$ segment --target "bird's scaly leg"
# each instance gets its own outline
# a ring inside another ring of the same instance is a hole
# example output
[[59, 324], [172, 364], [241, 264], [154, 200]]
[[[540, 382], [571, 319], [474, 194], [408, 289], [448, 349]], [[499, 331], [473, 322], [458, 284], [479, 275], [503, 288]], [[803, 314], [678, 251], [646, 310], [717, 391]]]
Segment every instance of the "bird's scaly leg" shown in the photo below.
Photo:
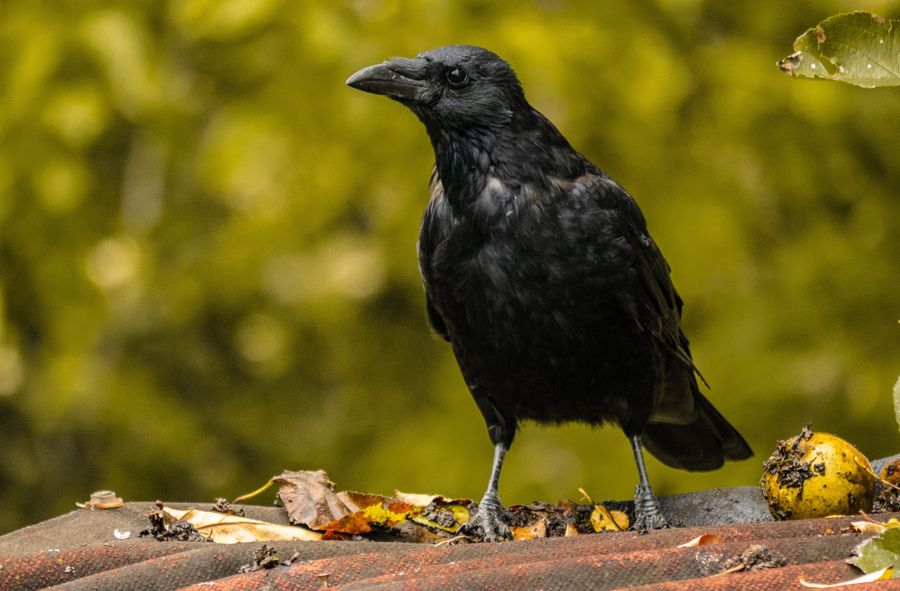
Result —
[[649, 481], [644, 461], [640, 436], [635, 434], [630, 439], [639, 475], [639, 483], [636, 488], [634, 503], [635, 507], [635, 521], [633, 528], [638, 531], [661, 529], [669, 527], [668, 523], [661, 511], [659, 503], [652, 490]]
[[496, 443], [492, 468], [487, 490], [478, 505], [477, 512], [470, 517], [469, 521], [461, 526], [460, 533], [477, 537], [486, 541], [499, 541], [512, 538], [511, 533], [506, 522], [506, 516], [498, 495], [499, 479], [504, 459], [508, 446], [503, 443]]

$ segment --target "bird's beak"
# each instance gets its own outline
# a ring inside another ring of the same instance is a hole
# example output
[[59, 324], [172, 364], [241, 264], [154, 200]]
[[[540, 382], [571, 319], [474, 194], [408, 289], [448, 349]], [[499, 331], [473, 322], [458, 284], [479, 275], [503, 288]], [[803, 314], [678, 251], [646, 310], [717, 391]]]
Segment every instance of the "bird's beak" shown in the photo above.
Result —
[[347, 86], [367, 92], [383, 95], [403, 101], [415, 101], [427, 86], [425, 78], [428, 63], [422, 58], [396, 58], [384, 63], [367, 67], [353, 74], [346, 82]]

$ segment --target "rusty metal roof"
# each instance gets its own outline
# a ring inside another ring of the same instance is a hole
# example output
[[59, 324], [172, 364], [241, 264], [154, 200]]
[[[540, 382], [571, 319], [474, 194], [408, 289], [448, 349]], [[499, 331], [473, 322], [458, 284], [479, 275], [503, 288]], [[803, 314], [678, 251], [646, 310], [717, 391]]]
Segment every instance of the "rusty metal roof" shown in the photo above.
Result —
[[[265, 589], [496, 589], [637, 589], [706, 590], [745, 589], [768, 590], [802, 589], [799, 579], [828, 584], [860, 575], [845, 560], [853, 548], [869, 535], [854, 532], [848, 525], [859, 517], [687, 527], [647, 533], [619, 532], [493, 544], [432, 545], [363, 541], [269, 542], [281, 559], [299, 553], [290, 565], [240, 574], [240, 567], [251, 564], [261, 543], [227, 545], [199, 542], [162, 542], [136, 536], [145, 526], [152, 503], [128, 503], [118, 510], [79, 510], [0, 537], [0, 589], [95, 589], [132, 591], [170, 589], [222, 590]], [[249, 517], [284, 522], [283, 511], [270, 507], [248, 507]], [[854, 591], [900, 588], [900, 580], [888, 580], [851, 587]], [[682, 548], [677, 546], [703, 534], [715, 534], [718, 543]], [[741, 556], [752, 557], [742, 569]], [[882, 514], [880, 520], [899, 514]], [[769, 560], [754, 561], [759, 555]]]

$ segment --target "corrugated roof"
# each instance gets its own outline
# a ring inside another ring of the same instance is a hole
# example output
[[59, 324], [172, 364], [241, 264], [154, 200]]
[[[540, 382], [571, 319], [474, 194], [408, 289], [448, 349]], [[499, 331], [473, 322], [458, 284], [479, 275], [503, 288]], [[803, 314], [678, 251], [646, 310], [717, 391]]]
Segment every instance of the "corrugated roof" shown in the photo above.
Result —
[[[117, 510], [80, 510], [0, 537], [0, 589], [30, 590], [51, 587], [55, 589], [151, 590], [167, 589], [226, 590], [253, 589], [407, 589], [653, 589], [690, 590], [748, 589], [769, 590], [800, 589], [799, 579], [829, 583], [853, 578], [860, 573], [844, 561], [854, 547], [869, 535], [853, 532], [848, 525], [858, 517], [679, 528], [641, 534], [632, 532], [608, 533], [495, 544], [430, 545], [363, 541], [269, 542], [282, 560], [299, 553], [290, 565], [239, 574], [240, 566], [251, 564], [262, 543], [223, 545], [201, 542], [161, 542], [136, 535], [147, 526], [146, 514], [154, 508], [152, 503], [129, 503]], [[283, 511], [270, 507], [248, 507], [249, 517], [284, 522]], [[678, 546], [701, 534], [716, 534], [719, 543], [679, 549]], [[852, 587], [853, 591], [900, 588], [900, 580], [889, 580]], [[718, 573], [739, 568], [741, 555], [748, 565], [742, 572]], [[127, 540], [118, 539], [113, 531], [132, 532]], [[900, 514], [881, 514], [881, 521]], [[785, 566], [765, 568], [781, 562]]]

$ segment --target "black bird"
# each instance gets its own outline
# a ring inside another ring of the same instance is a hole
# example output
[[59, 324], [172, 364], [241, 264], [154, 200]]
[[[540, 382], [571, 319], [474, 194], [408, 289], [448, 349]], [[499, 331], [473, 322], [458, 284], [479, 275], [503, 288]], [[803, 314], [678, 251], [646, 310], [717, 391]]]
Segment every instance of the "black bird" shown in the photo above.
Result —
[[669, 266], [649, 234], [640, 208], [626, 191], [574, 149], [550, 121], [529, 105], [511, 67], [496, 54], [478, 47], [455, 45], [435, 49], [411, 58], [398, 58], [360, 70], [346, 81], [353, 88], [390, 97], [411, 109], [426, 127], [436, 158], [418, 244], [419, 265], [425, 288], [427, 315], [435, 332], [450, 343], [468, 387], [485, 420], [495, 451], [488, 487], [475, 515], [463, 529], [493, 541], [510, 535], [497, 491], [502, 463], [522, 420], [550, 423], [618, 424], [631, 441], [639, 477], [635, 499], [635, 529], [654, 529], [668, 526], [648, 481], [641, 444], [666, 465], [687, 470], [711, 470], [753, 454], [747, 443], [700, 392], [688, 342], [680, 327], [682, 301], [671, 283]]

